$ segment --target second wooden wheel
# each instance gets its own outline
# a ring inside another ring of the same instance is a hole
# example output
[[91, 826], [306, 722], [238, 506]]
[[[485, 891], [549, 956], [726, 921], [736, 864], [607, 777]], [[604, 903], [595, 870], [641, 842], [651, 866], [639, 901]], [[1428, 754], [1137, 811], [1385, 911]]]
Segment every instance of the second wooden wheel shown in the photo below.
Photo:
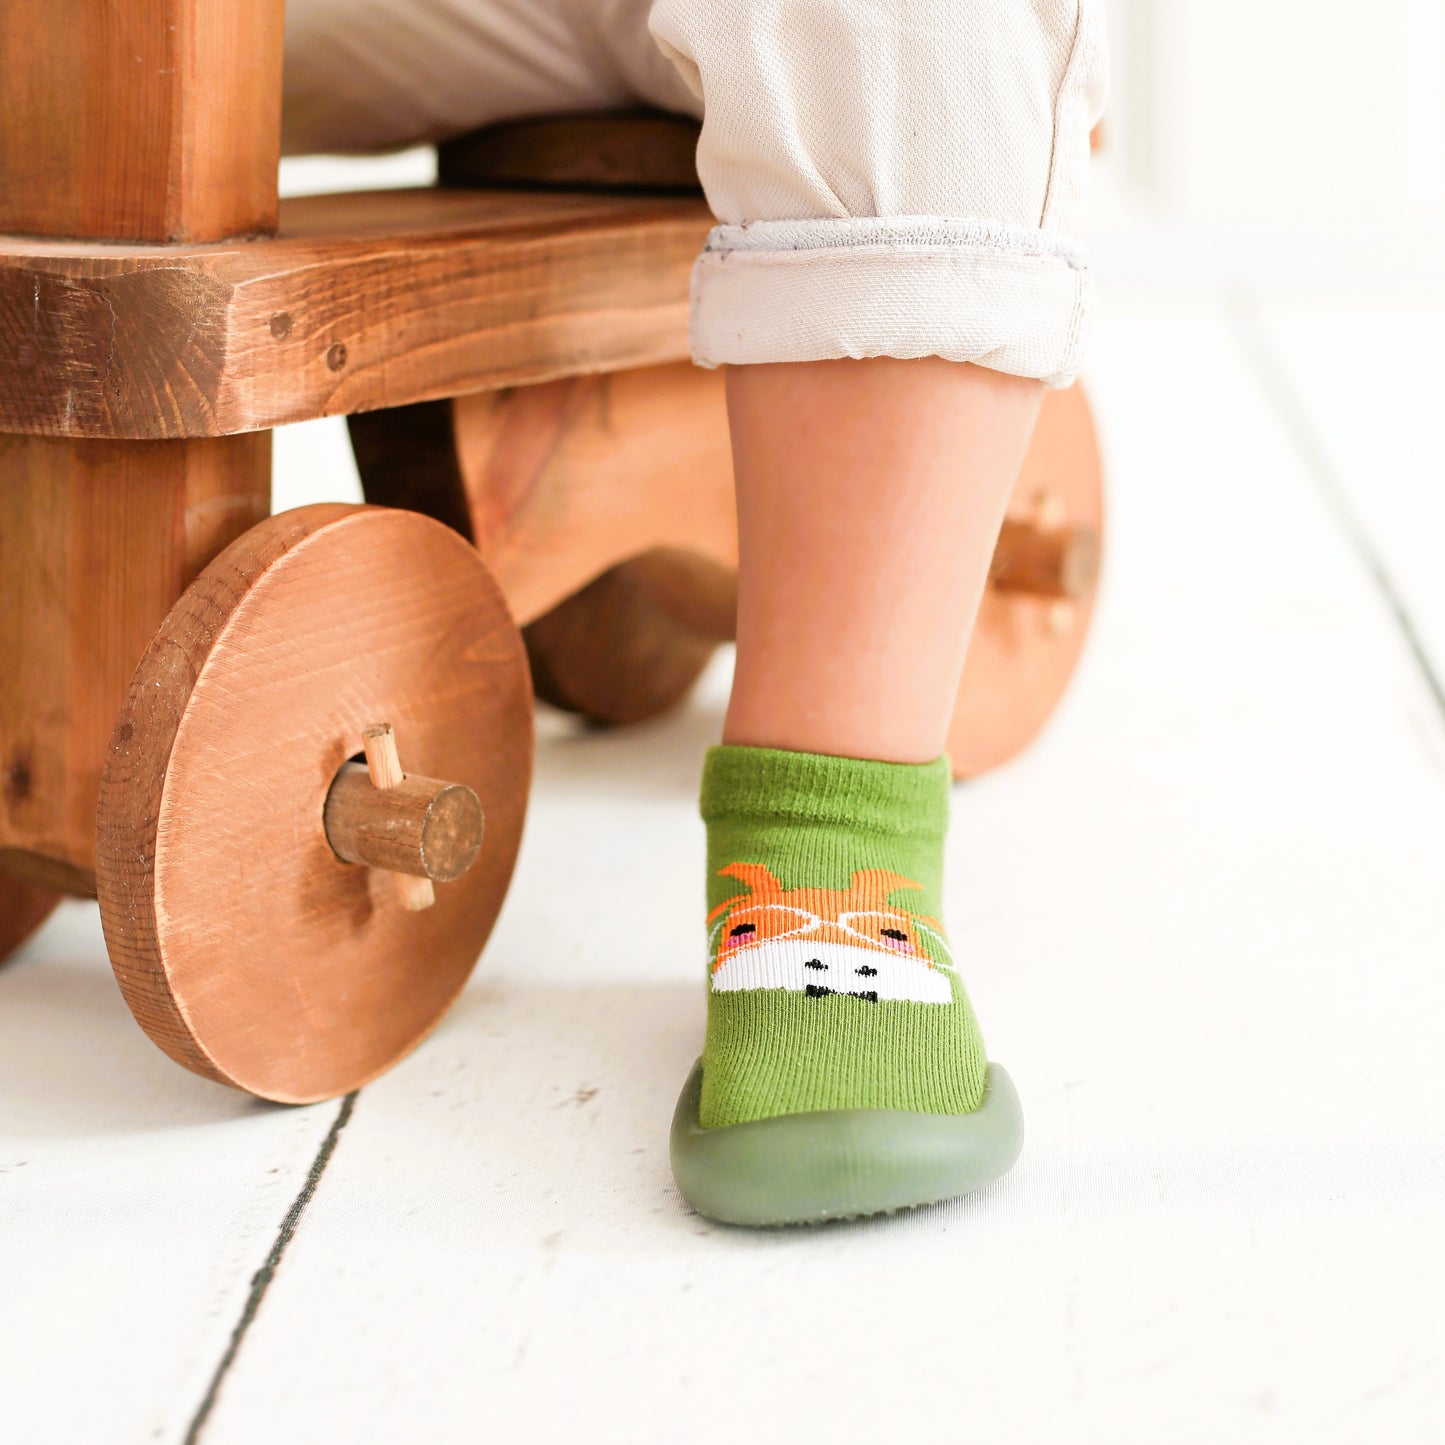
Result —
[[1102, 468], [1092, 417], [1082, 387], [1048, 392], [1013, 494], [970, 645], [948, 738], [948, 751], [956, 778], [974, 776], [1003, 764], [1024, 750], [1037, 736], [1057, 706], [1075, 671], [1091, 621], [1099, 566], [1103, 520]]
[[[437, 1023], [469, 975], [502, 904], [519, 843], [533, 759], [530, 684], [521, 640], [498, 589], [473, 549], [449, 528], [414, 513], [322, 505], [280, 514], [250, 530], [206, 569], [172, 610], [138, 668], [114, 733], [102, 781], [97, 821], [98, 890], [111, 963], [141, 1027], [174, 1059], [199, 1073], [273, 1100], [305, 1103], [354, 1089], [398, 1060]], [[475, 854], [470, 871], [432, 889], [403, 870], [411, 858], [447, 851], [445, 869], [426, 865], [432, 877], [449, 878]], [[486, 820], [479, 847], [457, 847], [457, 830], [481, 831], [475, 803]], [[351, 811], [333, 832], [333, 794]], [[371, 777], [350, 761], [366, 748]], [[366, 855], [383, 867], [341, 860]], [[364, 815], [374, 783], [370, 834]], [[377, 739], [392, 747], [389, 769]]]

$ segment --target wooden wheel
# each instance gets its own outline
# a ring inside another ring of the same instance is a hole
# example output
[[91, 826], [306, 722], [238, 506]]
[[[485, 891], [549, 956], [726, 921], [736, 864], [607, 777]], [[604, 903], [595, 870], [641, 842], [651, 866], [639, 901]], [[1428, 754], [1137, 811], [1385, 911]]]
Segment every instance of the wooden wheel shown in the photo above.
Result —
[[[530, 688], [523, 646], [499, 591], [473, 549], [452, 530], [414, 513], [332, 505], [300, 508], [264, 521], [227, 548], [182, 595], [142, 659], [117, 723], [102, 780], [97, 821], [98, 888], [108, 949], [126, 1000], [151, 1039], [187, 1068], [270, 1099], [305, 1103], [351, 1090], [395, 1063], [434, 1026], [465, 982], [499, 911], [519, 845], [532, 759]], [[481, 818], [463, 795], [479, 800], [486, 830], [471, 870], [432, 889], [422, 874], [444, 879], [464, 865]], [[365, 748], [370, 780], [348, 762]], [[423, 777], [402, 776], [395, 749]]]
[[614, 567], [523, 630], [537, 697], [606, 726], [649, 720], [677, 704], [690, 690], [720, 642], [734, 635], [736, 607], [736, 573], [696, 554], [662, 548]]
[[949, 735], [948, 748], [956, 778], [977, 775], [1012, 759], [1034, 740], [1059, 702], [1077, 665], [1092, 617], [1103, 527], [1102, 471], [1097, 439], [1083, 388], [1048, 392], [1011, 502], [970, 646]]
[[60, 901], [57, 895], [35, 887], [18, 879], [0, 873], [0, 966], [4, 963], [43, 922]]

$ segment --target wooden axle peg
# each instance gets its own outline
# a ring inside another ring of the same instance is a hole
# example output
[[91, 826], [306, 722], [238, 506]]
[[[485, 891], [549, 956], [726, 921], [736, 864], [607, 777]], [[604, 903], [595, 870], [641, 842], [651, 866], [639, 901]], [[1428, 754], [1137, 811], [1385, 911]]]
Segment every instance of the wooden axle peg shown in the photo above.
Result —
[[1003, 524], [990, 571], [990, 584], [1001, 591], [1054, 599], [1076, 599], [1086, 596], [1094, 587], [1098, 573], [1100, 549], [1098, 533], [1089, 527], [1047, 526], [1010, 517]]
[[[392, 727], [389, 723], [370, 726], [363, 731], [363, 746], [370, 782], [377, 791], [390, 791], [400, 786], [405, 780]], [[404, 873], [396, 873], [397, 892], [403, 907], [410, 911], [420, 911], [435, 905], [435, 892], [430, 878]]]
[[366, 766], [350, 761], [342, 767], [330, 789], [324, 807], [325, 830], [333, 851], [345, 862], [361, 864], [447, 883], [463, 875], [476, 859], [484, 828], [483, 812], [475, 792], [463, 785], [412, 775], [390, 788], [377, 788]]
[[344, 861], [384, 868], [394, 874], [402, 906], [414, 912], [431, 907], [436, 900], [432, 880], [451, 881], [465, 873], [479, 852], [483, 825], [482, 809], [476, 795], [465, 786], [419, 777], [408, 778], [401, 767], [392, 725], [382, 723], [363, 730], [366, 768], [352, 762], [342, 766], [328, 793], [324, 807], [324, 827], [333, 851]]

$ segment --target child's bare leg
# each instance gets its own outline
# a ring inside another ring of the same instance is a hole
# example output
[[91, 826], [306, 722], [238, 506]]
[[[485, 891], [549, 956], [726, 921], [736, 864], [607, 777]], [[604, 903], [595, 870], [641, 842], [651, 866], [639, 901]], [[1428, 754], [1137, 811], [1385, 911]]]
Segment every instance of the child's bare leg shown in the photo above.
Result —
[[727, 376], [741, 545], [737, 667], [723, 739], [735, 744], [903, 763], [929, 763], [942, 752], [969, 636], [1011, 486], [1021, 463], [1042, 392], [1039, 382], [938, 359], [878, 359], [733, 367]]
[[703, 1061], [680, 1106], [672, 1157], [684, 1194], [703, 1211], [752, 1224], [861, 1212], [951, 1195], [996, 1177], [1017, 1155], [1019, 1113], [1005, 1074], [991, 1067], [939, 915], [950, 775], [942, 750], [967, 643], [1002, 517], [1038, 407], [1041, 383], [931, 357], [736, 366], [727, 377], [742, 544], [737, 668], [723, 746], [708, 754], [701, 797], [708, 831], [710, 997]]
[[708, 837], [708, 1015], [702, 1059], [679, 1104], [672, 1160], [684, 1196], [703, 1212], [741, 1223], [811, 1220], [913, 1204], [976, 1188], [1009, 1168], [1021, 1143], [1017, 1097], [985, 1048], [940, 916], [950, 777], [942, 749], [965, 649], [1003, 511], [1043, 384], [1064, 385], [1076, 370], [1090, 304], [1080, 234], [1089, 128], [1103, 98], [1099, 0], [735, 0], [648, 0], [651, 30], [704, 108], [697, 166], [718, 225], [693, 270], [692, 345], [698, 361], [728, 366], [742, 551], [737, 675], [723, 746], [708, 753], [701, 790]]

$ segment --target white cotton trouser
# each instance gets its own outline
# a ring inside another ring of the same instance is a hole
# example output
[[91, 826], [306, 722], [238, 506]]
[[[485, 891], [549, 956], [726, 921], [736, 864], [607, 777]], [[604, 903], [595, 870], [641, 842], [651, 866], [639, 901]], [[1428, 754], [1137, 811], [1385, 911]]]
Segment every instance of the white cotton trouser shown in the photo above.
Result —
[[284, 134], [287, 151], [371, 151], [448, 138], [505, 118], [646, 104], [702, 119], [697, 171], [718, 221], [694, 270], [691, 326], [694, 357], [705, 365], [934, 354], [1064, 386], [1077, 371], [1092, 297], [1082, 248], [1089, 132], [1102, 107], [1106, 77], [1100, 0], [288, 0]]

